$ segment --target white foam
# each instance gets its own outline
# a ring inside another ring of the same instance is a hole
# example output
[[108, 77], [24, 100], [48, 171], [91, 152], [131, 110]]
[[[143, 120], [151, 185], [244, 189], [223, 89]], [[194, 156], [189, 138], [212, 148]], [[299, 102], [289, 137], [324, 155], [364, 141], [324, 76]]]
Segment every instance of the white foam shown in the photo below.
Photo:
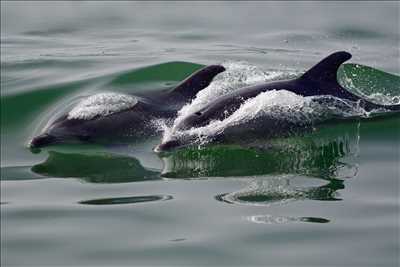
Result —
[[68, 113], [68, 119], [81, 119], [88, 120], [93, 118], [97, 116], [107, 116], [130, 108], [136, 105], [137, 99], [133, 96], [117, 93], [108, 92], [106, 93], [100, 93], [89, 97], [83, 100]]
[[170, 128], [164, 123], [159, 124], [161, 129], [164, 133], [163, 137], [163, 141], [168, 141], [174, 136], [181, 134], [175, 130], [175, 126], [177, 125], [189, 115], [195, 112], [217, 98], [221, 96], [243, 87], [257, 84], [275, 80], [289, 79], [297, 76], [300, 73], [296, 71], [264, 71], [255, 66], [243, 61], [227, 61], [222, 64], [226, 70], [215, 77], [209, 86], [197, 93], [197, 94], [193, 101], [184, 106], [178, 111], [178, 115]]
[[169, 129], [164, 126], [164, 135], [163, 142], [181, 138], [185, 136], [196, 137], [198, 143], [206, 143], [209, 138], [222, 133], [225, 129], [242, 124], [259, 117], [266, 116], [279, 120], [294, 123], [298, 125], [311, 125], [328, 119], [334, 117], [369, 116], [365, 111], [352, 102], [329, 96], [307, 97], [303, 97], [292, 92], [284, 90], [273, 90], [261, 93], [255, 97], [247, 100], [234, 112], [229, 116], [221, 120], [216, 120], [212, 121], [207, 125], [202, 127], [194, 128], [182, 131], [173, 127]]
[[243, 61], [227, 61], [222, 64], [226, 70], [215, 77], [210, 85], [204, 89], [198, 92], [196, 96], [192, 102], [182, 107], [175, 122], [177, 123], [183, 119], [188, 115], [198, 110], [217, 98], [221, 96], [243, 87], [275, 80], [277, 80], [293, 78], [300, 73], [293, 71], [286, 72], [278, 71], [272, 71], [266, 72], [255, 66]]
[[306, 118], [313, 113], [313, 111], [308, 103], [311, 99], [302, 97], [286, 90], [273, 90], [258, 94], [259, 95], [244, 102], [236, 111], [226, 118], [222, 120], [216, 120], [207, 125], [202, 127], [189, 129], [186, 133], [190, 135], [207, 136], [212, 136], [221, 133], [225, 128], [244, 123], [252, 119], [265, 115], [296, 121], [301, 121], [305, 119], [311, 120], [313, 118]]
[[[262, 116], [267, 116], [296, 123], [300, 125], [305, 124], [312, 124], [336, 117], [342, 118], [347, 117], [369, 117], [372, 112], [367, 112], [356, 103], [342, 99], [330, 96], [321, 96], [303, 97], [291, 92], [284, 90], [274, 90], [261, 93], [257, 96], [247, 100], [233, 113], [222, 120], [211, 121], [208, 125], [202, 127], [189, 129], [184, 131], [177, 129], [177, 125], [188, 116], [205, 106], [210, 102], [221, 96], [243, 87], [269, 81], [293, 78], [301, 73], [295, 71], [287, 72], [277, 71], [265, 72], [256, 67], [243, 62], [227, 62], [222, 65], [226, 68], [226, 71], [217, 75], [209, 86], [198, 93], [193, 101], [182, 108], [178, 113], [179, 114], [170, 128], [165, 124], [161, 127], [164, 133], [162, 142], [164, 142], [188, 136], [195, 137], [198, 143], [206, 143], [214, 136], [219, 134], [229, 127], [245, 123], [252, 119]], [[390, 100], [394, 102], [399, 102], [398, 97]], [[376, 94], [370, 97], [378, 98]]]
[[399, 105], [400, 103], [400, 96], [393, 96], [388, 94], [378, 93], [373, 93], [369, 95], [362, 94], [364, 95], [366, 99], [369, 99], [377, 103], [381, 103], [385, 105]]

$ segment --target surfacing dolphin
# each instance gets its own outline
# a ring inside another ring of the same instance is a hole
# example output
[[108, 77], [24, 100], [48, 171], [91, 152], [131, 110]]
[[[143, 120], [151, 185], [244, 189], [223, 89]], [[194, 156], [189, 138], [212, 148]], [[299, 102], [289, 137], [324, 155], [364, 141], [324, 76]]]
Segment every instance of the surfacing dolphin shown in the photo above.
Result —
[[[337, 72], [340, 65], [351, 58], [351, 54], [347, 52], [341, 51], [332, 54], [325, 58], [298, 78], [290, 80], [272, 82], [243, 88], [222, 96], [211, 102], [199, 110], [188, 115], [175, 126], [172, 131], [183, 131], [208, 125], [213, 121], [225, 119], [236, 111], [247, 100], [255, 97], [264, 92], [275, 90], [285, 90], [304, 97], [311, 96], [331, 96], [336, 98], [358, 103], [364, 110], [369, 111], [377, 109], [384, 109], [394, 111], [400, 111], [400, 105], [381, 105], [375, 104], [356, 95], [348, 91], [339, 84], [337, 80]], [[262, 133], [264, 137], [272, 137], [284, 135], [296, 128], [297, 124], [283, 119], [282, 120], [272, 117], [265, 117], [260, 119], [251, 121], [242, 125], [225, 129], [216, 139], [230, 139], [232, 136], [247, 135], [254, 133]], [[155, 149], [156, 152], [166, 151], [188, 145], [193, 143], [195, 136], [185, 138], [180, 137], [167, 140], [159, 145]]]
[[208, 86], [217, 74], [225, 71], [225, 67], [218, 65], [210, 65], [199, 70], [190, 76], [173, 89], [136, 94], [134, 96], [128, 95], [109, 93], [98, 94], [85, 99], [70, 111], [57, 119], [44, 129], [41, 134], [33, 138], [30, 143], [30, 148], [38, 148], [57, 143], [64, 143], [82, 141], [89, 141], [97, 139], [129, 136], [130, 138], [148, 136], [157, 132], [156, 126], [151, 121], [158, 119], [170, 119], [175, 117], [177, 112], [185, 104], [189, 102], [201, 90]]

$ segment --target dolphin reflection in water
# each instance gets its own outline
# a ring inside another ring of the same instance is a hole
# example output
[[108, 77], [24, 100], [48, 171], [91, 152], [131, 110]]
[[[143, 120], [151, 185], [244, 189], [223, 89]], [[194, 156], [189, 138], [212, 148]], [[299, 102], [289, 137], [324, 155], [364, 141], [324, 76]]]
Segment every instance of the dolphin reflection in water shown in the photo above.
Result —
[[[358, 171], [357, 160], [359, 149], [359, 122], [340, 123], [337, 131], [337, 123], [318, 132], [312, 133], [308, 136], [286, 138], [267, 143], [262, 140], [250, 144], [232, 145], [218, 145], [206, 147], [202, 149], [188, 149], [159, 154], [165, 163], [161, 176], [171, 178], [235, 177], [246, 184], [244, 188], [236, 191], [223, 193], [216, 195], [215, 199], [224, 203], [235, 205], [260, 206], [283, 205], [293, 202], [305, 200], [324, 201], [340, 201], [341, 199], [339, 191], [345, 189], [345, 180], [356, 176]], [[330, 219], [311, 216], [298, 217], [275, 214], [256, 214], [245, 217], [248, 221], [261, 224], [294, 223], [328, 223]]]

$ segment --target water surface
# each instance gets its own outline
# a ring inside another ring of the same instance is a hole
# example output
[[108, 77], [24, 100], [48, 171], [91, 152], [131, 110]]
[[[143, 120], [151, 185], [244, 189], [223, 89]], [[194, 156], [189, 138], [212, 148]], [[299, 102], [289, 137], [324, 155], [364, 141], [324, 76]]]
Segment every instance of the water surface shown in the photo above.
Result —
[[267, 146], [214, 145], [201, 149], [191, 148], [157, 156], [152, 150], [161, 137], [155, 137], [120, 146], [94, 145], [61, 145], [47, 148], [34, 154], [26, 147], [29, 140], [43, 128], [54, 115], [70, 108], [83, 98], [101, 92], [132, 93], [147, 90], [159, 90], [173, 86], [203, 65], [233, 62], [261, 70], [271, 79], [298, 75], [332, 51], [345, 50], [353, 54], [352, 62], [365, 66], [358, 69], [351, 65], [345, 70], [360, 90], [368, 94], [379, 92], [386, 95], [399, 96], [399, 4], [395, 2], [284, 2], [222, 3], [188, 2], [115, 3], [109, 2], [35, 2], [25, 3], [1, 2], [1, 264], [5, 266], [110, 266], [152, 265], [217, 266], [227, 265], [252, 266], [395, 266], [399, 265], [399, 162], [400, 140], [399, 116], [331, 123], [307, 135], [276, 140]]

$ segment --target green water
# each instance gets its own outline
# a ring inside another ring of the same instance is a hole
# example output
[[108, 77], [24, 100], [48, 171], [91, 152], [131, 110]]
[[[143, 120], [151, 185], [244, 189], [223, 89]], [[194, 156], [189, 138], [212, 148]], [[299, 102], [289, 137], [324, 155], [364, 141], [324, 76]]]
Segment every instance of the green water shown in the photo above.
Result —
[[[160, 137], [137, 141], [127, 145], [113, 146], [90, 144], [53, 146], [32, 154], [26, 144], [56, 114], [71, 107], [82, 97], [105, 91], [132, 93], [147, 90], [158, 90], [171, 87], [202, 66], [227, 61], [243, 61], [269, 72], [302, 72], [333, 50], [347, 50], [353, 54], [352, 62], [341, 70], [342, 83], [369, 94], [376, 92], [391, 96], [399, 96], [399, 4], [395, 2], [284, 2], [220, 3], [198, 2], [154, 2], [148, 3], [114, 2], [43, 2], [15, 3], [1, 1], [1, 264], [5, 266], [119, 266], [147, 265], [190, 266], [399, 266], [399, 199], [400, 119], [398, 115], [331, 123], [305, 135], [279, 139], [263, 144], [250, 142], [246, 145], [216, 145], [200, 149], [190, 148], [167, 154], [156, 155], [151, 149], [160, 142]], [[351, 83], [343, 77], [351, 77]]]

